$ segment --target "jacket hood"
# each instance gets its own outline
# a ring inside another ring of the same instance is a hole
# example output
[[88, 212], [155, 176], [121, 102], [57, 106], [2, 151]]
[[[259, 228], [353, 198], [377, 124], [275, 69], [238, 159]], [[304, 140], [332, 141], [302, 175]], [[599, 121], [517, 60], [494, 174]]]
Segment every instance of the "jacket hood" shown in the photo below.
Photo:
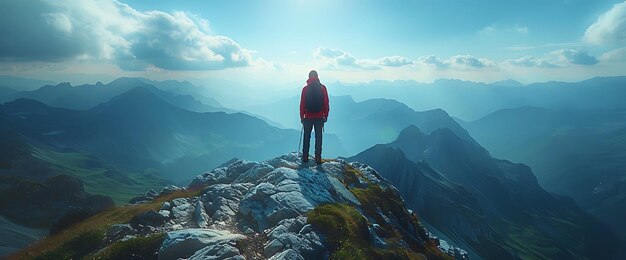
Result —
[[312, 83], [318, 81], [316, 82], [320, 82], [319, 78], [317, 77], [312, 77], [310, 78], [306, 81], [308, 86], [310, 84]]

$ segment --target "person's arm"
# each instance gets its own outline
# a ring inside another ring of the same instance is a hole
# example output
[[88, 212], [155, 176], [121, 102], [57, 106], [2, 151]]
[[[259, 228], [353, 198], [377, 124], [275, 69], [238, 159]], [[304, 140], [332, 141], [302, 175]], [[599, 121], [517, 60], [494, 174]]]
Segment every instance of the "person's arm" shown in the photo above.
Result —
[[326, 119], [328, 118], [330, 108], [329, 107], [329, 99], [326, 86], [323, 86], [324, 101], [323, 106], [323, 112]]
[[306, 87], [305, 86], [302, 90], [300, 104], [300, 115], [301, 121], [303, 120], [305, 115], [306, 109], [306, 103], [305, 105], [306, 99], [305, 95], [306, 91]]

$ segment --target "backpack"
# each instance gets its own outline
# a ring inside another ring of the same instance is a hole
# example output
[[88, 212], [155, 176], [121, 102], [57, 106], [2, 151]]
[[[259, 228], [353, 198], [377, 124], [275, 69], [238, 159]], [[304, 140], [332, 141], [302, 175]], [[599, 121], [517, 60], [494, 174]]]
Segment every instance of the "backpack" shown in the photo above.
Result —
[[324, 100], [321, 84], [320, 82], [314, 82], [309, 85], [308, 85], [306, 93], [306, 110], [309, 112], [317, 113], [322, 111], [323, 103], [323, 98]]

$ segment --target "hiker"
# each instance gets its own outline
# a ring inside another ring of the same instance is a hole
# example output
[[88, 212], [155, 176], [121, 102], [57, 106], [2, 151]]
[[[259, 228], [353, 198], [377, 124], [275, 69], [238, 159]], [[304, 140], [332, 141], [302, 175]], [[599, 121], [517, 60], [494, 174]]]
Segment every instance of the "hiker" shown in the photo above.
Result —
[[310, 71], [308, 76], [307, 85], [303, 87], [301, 95], [300, 108], [300, 117], [304, 132], [302, 158], [302, 162], [307, 163], [309, 160], [309, 152], [311, 133], [312, 129], [315, 128], [315, 161], [318, 165], [322, 163], [321, 155], [322, 149], [322, 133], [324, 124], [327, 120], [329, 111], [329, 101], [326, 87], [319, 80], [317, 71], [313, 70]]

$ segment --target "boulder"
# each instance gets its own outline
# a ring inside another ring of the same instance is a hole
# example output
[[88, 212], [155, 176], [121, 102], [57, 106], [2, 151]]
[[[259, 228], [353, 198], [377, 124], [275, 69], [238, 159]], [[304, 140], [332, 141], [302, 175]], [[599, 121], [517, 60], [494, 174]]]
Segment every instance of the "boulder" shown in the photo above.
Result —
[[159, 194], [153, 189], [150, 189], [145, 193], [133, 198], [128, 202], [131, 204], [137, 204], [144, 203], [150, 201], [151, 201], [156, 198]]
[[292, 249], [288, 249], [278, 254], [273, 256], [268, 260], [304, 260], [305, 258], [303, 257], [294, 250]]
[[108, 243], [115, 241], [120, 240], [128, 236], [132, 236], [132, 235], [136, 234], [137, 231], [129, 224], [114, 224], [109, 227], [106, 231], [105, 236], [105, 241], [110, 242]]
[[195, 207], [194, 216], [194, 220], [196, 221], [196, 225], [201, 228], [205, 228], [207, 227], [209, 222], [209, 218], [205, 211], [204, 206], [200, 200], [199, 199], [196, 203]]
[[136, 228], [140, 225], [146, 226], [157, 227], [161, 226], [166, 222], [167, 218], [158, 212], [154, 211], [150, 210], [152, 211], [147, 211], [139, 214], [133, 217], [130, 221], [130, 225], [135, 228]]
[[160, 192], [158, 196], [162, 196], [172, 194], [173, 192], [183, 190], [183, 188], [173, 185], [169, 185], [165, 187], [160, 191]]
[[191, 188], [200, 188], [215, 184], [220, 184], [231, 183], [240, 175], [247, 171], [259, 163], [242, 160], [239, 160], [225, 167], [217, 168], [198, 176], [194, 178], [189, 186]]
[[[232, 256], [233, 249], [226, 246], [232, 246], [236, 241], [244, 238], [244, 236], [239, 234], [233, 234], [227, 231], [210, 229], [185, 229], [181, 230], [168, 232], [159, 250], [159, 259], [170, 259], [187, 258], [195, 256], [195, 259], [213, 259], [210, 255], [228, 255]], [[201, 249], [207, 249], [200, 252], [196, 252]]]

